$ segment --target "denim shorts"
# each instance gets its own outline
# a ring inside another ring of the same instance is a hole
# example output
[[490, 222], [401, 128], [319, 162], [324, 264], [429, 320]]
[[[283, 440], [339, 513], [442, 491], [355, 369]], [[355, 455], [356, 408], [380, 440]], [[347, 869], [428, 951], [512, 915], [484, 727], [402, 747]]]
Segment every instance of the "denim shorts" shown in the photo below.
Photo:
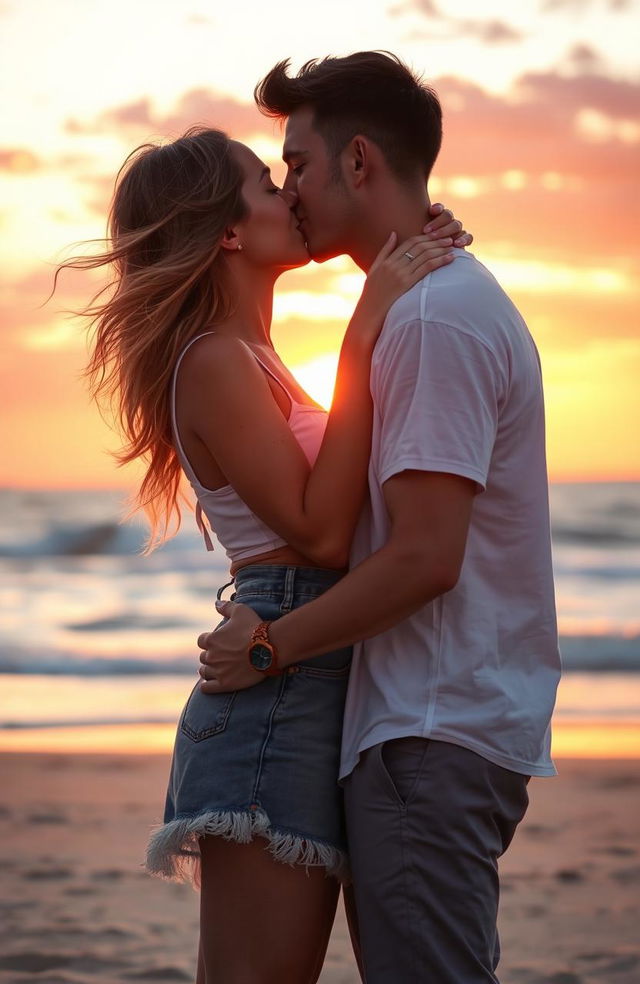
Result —
[[[337, 781], [343, 713], [352, 651], [345, 648], [289, 666], [282, 676], [270, 677], [246, 690], [220, 694], [204, 694], [197, 682], [180, 717], [173, 755], [163, 824], [152, 833], [146, 861], [149, 872], [171, 878], [198, 881], [200, 836], [218, 836], [244, 844], [261, 835], [275, 859], [284, 863], [326, 867], [328, 873], [343, 881], [348, 871], [342, 793]], [[251, 606], [263, 620], [272, 620], [318, 597], [340, 579], [341, 574], [324, 569], [269, 565], [250, 565], [236, 572], [234, 600]]]

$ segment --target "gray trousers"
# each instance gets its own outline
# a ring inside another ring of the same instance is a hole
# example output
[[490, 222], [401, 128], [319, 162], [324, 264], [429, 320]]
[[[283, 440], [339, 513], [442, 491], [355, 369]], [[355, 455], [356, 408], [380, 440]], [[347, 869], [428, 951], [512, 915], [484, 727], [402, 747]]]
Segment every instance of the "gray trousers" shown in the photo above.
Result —
[[353, 894], [361, 951], [360, 967], [367, 984], [497, 984], [495, 973], [500, 953], [497, 926], [499, 888], [497, 860], [508, 846], [528, 804], [527, 785], [529, 777], [498, 767], [470, 750], [449, 743], [419, 738], [400, 738], [367, 749], [344, 786], [348, 837], [353, 876]]

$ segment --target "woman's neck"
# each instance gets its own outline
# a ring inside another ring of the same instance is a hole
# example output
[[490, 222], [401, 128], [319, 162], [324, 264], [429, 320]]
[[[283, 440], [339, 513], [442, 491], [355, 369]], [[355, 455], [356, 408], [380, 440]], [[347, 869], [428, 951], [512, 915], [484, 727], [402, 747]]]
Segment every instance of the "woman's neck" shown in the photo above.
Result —
[[231, 283], [236, 302], [233, 312], [225, 322], [216, 327], [216, 330], [238, 337], [250, 345], [259, 345], [272, 347], [271, 336], [272, 308], [275, 278], [271, 275], [267, 276], [256, 270], [244, 266], [239, 269], [231, 271]]

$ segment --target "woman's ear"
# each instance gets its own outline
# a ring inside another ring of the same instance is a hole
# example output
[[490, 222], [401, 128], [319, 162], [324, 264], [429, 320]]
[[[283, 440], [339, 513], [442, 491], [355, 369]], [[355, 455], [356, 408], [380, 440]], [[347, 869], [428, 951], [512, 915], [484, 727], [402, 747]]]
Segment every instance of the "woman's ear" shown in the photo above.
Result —
[[235, 251], [242, 250], [243, 247], [235, 230], [227, 227], [220, 243], [221, 248], [230, 251]]

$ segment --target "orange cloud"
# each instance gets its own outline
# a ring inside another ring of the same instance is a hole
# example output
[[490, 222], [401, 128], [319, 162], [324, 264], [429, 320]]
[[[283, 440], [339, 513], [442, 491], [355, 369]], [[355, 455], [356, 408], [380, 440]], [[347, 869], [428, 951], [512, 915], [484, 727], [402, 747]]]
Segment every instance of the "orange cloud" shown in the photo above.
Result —
[[412, 0], [392, 8], [389, 12], [392, 17], [400, 17], [405, 14], [417, 14], [437, 24], [437, 30], [414, 30], [408, 36], [410, 40], [449, 40], [462, 37], [471, 37], [485, 44], [501, 44], [524, 40], [525, 34], [506, 22], [495, 18], [487, 20], [457, 17], [448, 14], [432, 0]]
[[42, 167], [42, 163], [31, 150], [21, 148], [13, 149], [0, 149], [0, 171], [19, 175], [28, 174], [38, 170]]
[[[589, 7], [593, 5], [593, 0], [544, 0], [541, 7], [542, 12], [546, 12], [560, 10], [569, 10], [578, 14], [583, 12]], [[630, 0], [605, 0], [604, 4], [611, 12], [621, 12], [629, 8], [630, 4]]]
[[165, 136], [176, 136], [194, 124], [200, 123], [223, 130], [235, 137], [245, 134], [272, 132], [272, 124], [261, 115], [253, 103], [239, 101], [227, 96], [220, 95], [211, 90], [198, 88], [188, 91], [180, 99], [172, 112], [164, 114], [155, 110], [150, 97], [143, 97], [132, 102], [105, 111], [94, 120], [83, 122], [73, 119], [66, 121], [65, 128], [71, 134], [90, 134], [111, 131], [131, 139], [132, 131], [136, 140], [143, 134], [161, 134]]
[[[480, 242], [498, 240], [517, 245], [518, 253], [551, 258], [565, 257], [572, 262], [599, 262], [615, 257], [616, 261], [634, 267], [637, 253], [636, 232], [640, 218], [640, 205], [635, 190], [640, 162], [640, 130], [634, 130], [640, 96], [640, 84], [589, 73], [568, 76], [557, 72], [523, 74], [507, 97], [489, 93], [475, 84], [451, 77], [435, 81], [444, 108], [445, 134], [443, 149], [434, 173], [447, 186], [447, 179], [465, 174], [476, 182], [477, 195], [465, 198], [461, 216]], [[595, 120], [612, 121], [602, 139], [594, 139], [585, 124], [584, 111], [600, 114]]]

